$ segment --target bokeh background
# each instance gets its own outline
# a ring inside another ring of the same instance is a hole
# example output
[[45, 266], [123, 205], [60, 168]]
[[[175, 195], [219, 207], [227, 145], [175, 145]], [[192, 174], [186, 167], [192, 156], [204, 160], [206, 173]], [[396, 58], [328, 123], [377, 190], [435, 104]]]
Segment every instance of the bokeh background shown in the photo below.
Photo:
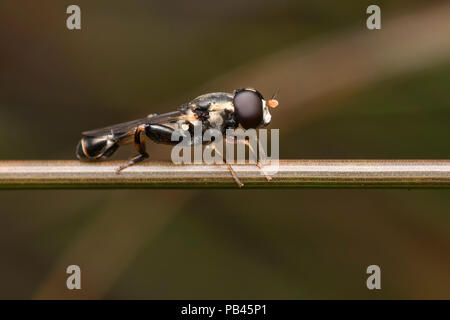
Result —
[[[282, 158], [310, 158], [449, 159], [450, 153], [450, 5], [448, 1], [271, 1], [267, 0], [193, 1], [0, 1], [0, 159], [72, 159], [81, 131], [169, 110], [207, 91], [229, 91], [244, 86], [256, 87], [268, 97], [279, 88], [280, 107], [273, 112], [272, 128], [280, 128], [280, 154]], [[450, 298], [450, 190], [68, 190], [0, 191], [0, 298], [38, 299], [43, 298], [235, 299], [386, 298]], [[66, 27], [66, 7], [72, 3], [81, 6], [82, 30], [69, 32]], [[82, 291], [66, 290], [66, 269], [69, 264], [81, 265]], [[382, 269], [382, 291], [366, 290], [366, 268], [375, 263]], [[382, 30], [370, 31], [365, 27], [367, 5], [377, 4], [381, 7]], [[171, 148], [152, 144], [148, 146], [152, 159], [169, 159]], [[114, 159], [126, 159], [133, 151], [132, 147], [120, 151]]]

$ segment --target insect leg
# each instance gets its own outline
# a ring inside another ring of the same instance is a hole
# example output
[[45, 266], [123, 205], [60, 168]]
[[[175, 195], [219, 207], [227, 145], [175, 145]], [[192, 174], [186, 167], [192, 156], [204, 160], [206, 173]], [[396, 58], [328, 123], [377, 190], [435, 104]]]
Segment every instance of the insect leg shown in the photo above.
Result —
[[145, 149], [145, 141], [141, 139], [141, 134], [145, 132], [145, 126], [139, 126], [136, 130], [134, 136], [134, 143], [136, 148], [139, 153], [139, 154], [122, 165], [116, 170], [116, 173], [118, 174], [124, 169], [142, 161], [148, 158], [149, 156]]
[[[247, 146], [248, 146], [250, 152], [254, 155], [257, 160], [256, 166], [261, 170], [265, 177], [267, 181], [271, 181], [273, 179], [265, 172], [264, 168], [260, 162], [260, 161], [257, 154], [254, 149], [246, 138], [245, 140], [242, 139], [234, 139], [234, 137], [233, 136], [233, 140], [229, 139], [227, 139], [227, 143], [232, 143], [237, 144], [239, 143], [244, 144]], [[261, 149], [261, 144], [260, 147]]]
[[234, 170], [230, 164], [228, 163], [227, 162], [223, 154], [215, 147], [214, 143], [210, 144], [210, 145], [214, 151], [220, 155], [227, 166], [233, 178], [239, 187], [243, 187], [244, 185], [237, 176]]
[[[271, 181], [272, 179], [265, 171], [263, 166], [262, 166], [258, 157], [258, 156], [255, 151], [251, 145], [248, 140], [244, 140], [244, 142], [243, 143], [248, 146], [249, 149], [253, 154], [257, 160], [256, 166], [261, 170], [265, 177], [267, 181]], [[238, 140], [239, 142], [239, 139]]]

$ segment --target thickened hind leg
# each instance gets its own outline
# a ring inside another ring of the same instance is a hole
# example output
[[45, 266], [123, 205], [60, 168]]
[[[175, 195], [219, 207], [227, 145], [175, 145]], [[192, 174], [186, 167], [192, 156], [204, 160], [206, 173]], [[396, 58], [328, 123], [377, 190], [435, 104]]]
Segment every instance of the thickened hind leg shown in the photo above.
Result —
[[139, 154], [122, 165], [116, 170], [116, 173], [118, 174], [124, 169], [142, 161], [148, 158], [149, 156], [146, 151], [145, 148], [145, 142], [142, 138], [142, 133], [145, 133], [145, 126], [140, 126], [136, 129], [134, 137], [134, 142], [136, 149], [139, 153]]

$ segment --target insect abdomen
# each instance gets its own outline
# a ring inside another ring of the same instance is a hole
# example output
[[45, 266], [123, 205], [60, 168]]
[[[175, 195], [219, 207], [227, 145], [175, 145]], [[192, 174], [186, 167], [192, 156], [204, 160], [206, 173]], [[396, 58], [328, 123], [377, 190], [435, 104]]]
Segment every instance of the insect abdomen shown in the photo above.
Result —
[[106, 158], [110, 156], [117, 150], [118, 146], [117, 141], [104, 137], [83, 137], [77, 145], [76, 154], [79, 160], [98, 160]]

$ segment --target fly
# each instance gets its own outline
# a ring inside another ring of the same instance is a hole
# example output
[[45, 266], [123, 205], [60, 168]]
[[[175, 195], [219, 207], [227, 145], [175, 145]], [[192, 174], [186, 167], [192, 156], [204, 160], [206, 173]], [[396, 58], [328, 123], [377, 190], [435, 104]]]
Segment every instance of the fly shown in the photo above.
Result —
[[[255, 129], [268, 125], [271, 120], [270, 108], [278, 107], [278, 101], [273, 97], [266, 102], [261, 93], [251, 88], [237, 89], [232, 93], [219, 92], [202, 95], [189, 102], [182, 105], [176, 111], [160, 114], [152, 114], [144, 118], [114, 125], [99, 129], [82, 132], [82, 137], [75, 152], [79, 160], [85, 161], [102, 160], [108, 158], [123, 144], [134, 143], [138, 154], [116, 169], [117, 174], [127, 168], [148, 158], [149, 156], [146, 150], [145, 139], [149, 139], [156, 143], [175, 145], [180, 141], [172, 141], [172, 135], [175, 131], [182, 132], [187, 130], [192, 134], [194, 121], [201, 121], [203, 134], [207, 129], [215, 129], [225, 134], [226, 130], [241, 127], [245, 129]], [[230, 164], [225, 162], [237, 184], [243, 186]], [[193, 145], [198, 143], [195, 141], [191, 141]], [[266, 175], [267, 180], [271, 179]], [[201, 142], [205, 144], [211, 142]]]

